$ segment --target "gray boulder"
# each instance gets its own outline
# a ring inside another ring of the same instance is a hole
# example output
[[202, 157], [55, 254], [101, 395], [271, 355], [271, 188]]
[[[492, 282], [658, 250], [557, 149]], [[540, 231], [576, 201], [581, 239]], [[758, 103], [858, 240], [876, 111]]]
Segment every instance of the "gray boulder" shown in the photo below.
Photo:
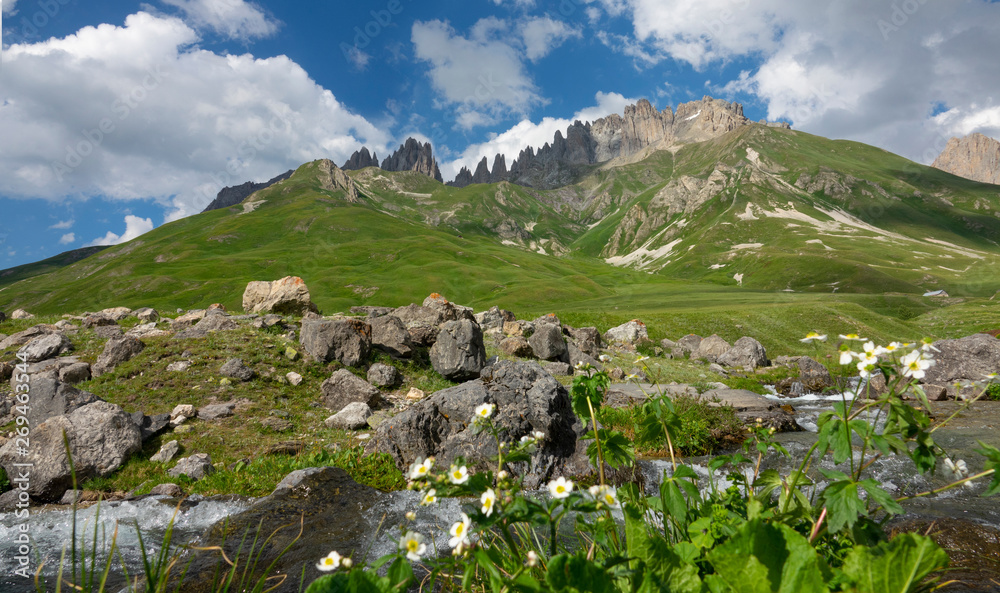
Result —
[[49, 418], [66, 415], [80, 408], [95, 402], [104, 401], [93, 394], [76, 388], [59, 380], [59, 370], [54, 369], [31, 375], [30, 381], [30, 404], [27, 415], [29, 426], [34, 427], [44, 422]]
[[286, 277], [273, 282], [263, 281], [250, 282], [245, 289], [242, 301], [243, 308], [248, 313], [274, 313], [292, 315], [302, 315], [308, 312], [318, 312], [316, 305], [312, 302], [308, 288], [303, 280], [298, 277]]
[[181, 498], [184, 494], [183, 490], [177, 484], [169, 483], [165, 483], [154, 486], [148, 494], [156, 496], [165, 496], [173, 498]]
[[603, 370], [603, 365], [595, 358], [589, 354], [583, 351], [574, 343], [569, 343], [567, 346], [570, 365], [575, 368], [579, 365], [589, 365], [599, 370]]
[[729, 343], [717, 335], [713, 334], [700, 342], [697, 350], [692, 354], [692, 358], [703, 359], [712, 362], [718, 362], [719, 357], [726, 353], [731, 347]]
[[167, 472], [171, 477], [178, 477], [182, 475], [186, 475], [193, 480], [199, 480], [215, 472], [215, 469], [213, 465], [209, 454], [203, 453], [199, 453], [179, 460], [176, 466]]
[[505, 322], [511, 322], [516, 320], [514, 314], [509, 311], [503, 310], [496, 306], [493, 306], [487, 311], [475, 314], [475, 320], [480, 326], [483, 331], [498, 328], [502, 330]]
[[131, 359], [144, 350], [145, 344], [137, 338], [126, 336], [113, 338], [108, 341], [91, 370], [93, 376], [98, 377], [111, 371], [119, 365]]
[[71, 350], [73, 347], [68, 338], [61, 333], [51, 333], [34, 338], [20, 349], [18, 353], [18, 358], [29, 363], [33, 363], [38, 362], [52, 358]]
[[59, 369], [59, 377], [60, 381], [70, 384], [74, 384], [87, 381], [91, 379], [91, 366], [87, 363], [79, 362], [81, 363], [74, 363]]
[[123, 329], [116, 324], [114, 325], [106, 326], [102, 326], [94, 328], [94, 332], [99, 338], [107, 340], [125, 335]]
[[552, 362], [546, 361], [541, 363], [542, 368], [551, 375], [556, 376], [572, 376], [574, 373], [574, 369], [570, 364], [562, 362]]
[[220, 374], [227, 377], [243, 382], [251, 381], [256, 375], [256, 372], [248, 366], [239, 358], [230, 358], [220, 369]]
[[423, 302], [423, 306], [436, 311], [441, 314], [442, 322], [456, 321], [464, 319], [475, 322], [473, 311], [470, 307], [461, 306], [451, 302], [441, 295], [436, 293], [427, 297]]
[[22, 309], [16, 309], [10, 314], [11, 319], [16, 320], [26, 320], [31, 319], [35, 317], [34, 315]]
[[178, 441], [173, 440], [163, 444], [157, 453], [150, 457], [150, 461], [157, 463], [169, 463], [179, 451], [180, 447]]
[[401, 320], [393, 315], [385, 315], [385, 316], [369, 318], [371, 329], [371, 338], [372, 346], [396, 358], [411, 358], [414, 346], [410, 334]]
[[116, 326], [118, 325], [117, 321], [109, 316], [102, 313], [96, 313], [85, 316], [81, 323], [82, 327], [89, 329], [95, 329], [93, 328]]
[[980, 389], [972, 387], [956, 388], [956, 382], [982, 382], [986, 375], [1000, 371], [1000, 340], [988, 334], [976, 334], [965, 338], [937, 341], [933, 345], [939, 352], [932, 351], [936, 363], [926, 373], [923, 383], [942, 386], [946, 388], [949, 396], [965, 398], [979, 394]]
[[211, 310], [200, 320], [192, 326], [176, 334], [176, 339], [189, 339], [206, 337], [209, 333], [221, 331], [232, 331], [239, 328], [238, 323], [227, 315], [222, 311], [217, 309]]
[[624, 324], [610, 329], [604, 334], [604, 338], [610, 343], [616, 343], [636, 344], [643, 340], [648, 340], [648, 331], [645, 324], [638, 320], [632, 320]]
[[604, 345], [600, 331], [594, 327], [585, 327], [583, 328], [567, 328], [571, 341], [575, 343], [579, 350], [588, 355], [595, 358], [599, 356]]
[[458, 456], [464, 457], [471, 468], [480, 471], [489, 467], [491, 457], [496, 456], [496, 444], [489, 432], [473, 430], [472, 419], [477, 406], [488, 403], [496, 405], [493, 420], [505, 441], [516, 441], [537, 431], [545, 434], [530, 462], [513, 464], [510, 469], [525, 477], [525, 487], [534, 489], [555, 476], [576, 476], [590, 473], [591, 469], [586, 453], [586, 442], [582, 441], [583, 425], [573, 414], [567, 390], [535, 362], [500, 361], [484, 370], [481, 378], [436, 393], [422, 400], [378, 427], [365, 451], [389, 453], [403, 472], [415, 459], [435, 456], [439, 467], [445, 467]]
[[510, 336], [505, 338], [501, 341], [499, 346], [501, 350], [508, 355], [523, 358], [529, 358], [535, 355], [528, 340], [520, 336]]
[[351, 403], [357, 402], [364, 403], [370, 407], [377, 407], [381, 402], [381, 395], [378, 389], [366, 381], [356, 376], [346, 369], [338, 369], [321, 386], [323, 405], [333, 412], [338, 412]]
[[33, 339], [40, 336], [58, 331], [54, 326], [41, 325], [37, 325], [4, 338], [0, 343], [0, 350], [5, 350], [12, 347], [25, 345]]
[[747, 337], [742, 337], [728, 350], [717, 359], [718, 364], [729, 367], [754, 369], [760, 367], [767, 367], [769, 363], [765, 349], [762, 344], [753, 338]]
[[690, 334], [677, 341], [677, 346], [684, 352], [690, 355], [694, 355], [703, 340], [703, 338], [695, 334]]
[[8, 441], [0, 450], [0, 463], [11, 477], [19, 475], [14, 463], [32, 463], [29, 495], [42, 501], [58, 501], [72, 484], [69, 464], [64, 447], [63, 434], [68, 438], [77, 480], [82, 482], [91, 478], [108, 476], [115, 471], [132, 455], [141, 450], [140, 430], [120, 406], [100, 401], [79, 408], [66, 415], [53, 417], [33, 428], [28, 456], [19, 456], [15, 440]]
[[221, 419], [233, 416], [236, 404], [234, 403], [225, 403], [221, 404], [210, 404], [198, 409], [197, 417], [204, 420], [212, 420]]
[[467, 319], [446, 322], [439, 332], [436, 340], [430, 351], [430, 360], [435, 371], [451, 381], [463, 381], [478, 377], [486, 362], [486, 354], [482, 331], [476, 323]]
[[324, 423], [328, 428], [344, 430], [356, 430], [368, 427], [368, 418], [372, 416], [372, 410], [367, 404], [359, 402], [354, 402], [347, 405], [337, 413], [326, 419]]
[[159, 321], [160, 317], [159, 313], [154, 309], [146, 307], [145, 308], [141, 308], [134, 311], [134, 315], [141, 321], [146, 323]]
[[445, 322], [441, 313], [433, 309], [414, 304], [393, 310], [392, 314], [400, 320], [409, 333], [414, 344], [424, 347], [431, 347], [437, 337], [439, 326]]
[[371, 326], [366, 322], [355, 320], [346, 320], [332, 321], [320, 319], [303, 319], [300, 341], [305, 351], [317, 362], [327, 363], [336, 360], [347, 366], [358, 366], [368, 358], [371, 350]]
[[539, 323], [535, 322], [535, 332], [527, 339], [535, 355], [541, 360], [565, 362], [569, 361], [567, 345], [562, 333], [561, 327], [557, 325], [548, 323]]
[[808, 391], [813, 392], [821, 392], [834, 384], [830, 373], [826, 366], [807, 356], [799, 358], [797, 364], [799, 371], [799, 380]]
[[390, 388], [395, 387], [401, 384], [403, 379], [402, 375], [395, 367], [381, 363], [375, 363], [369, 369], [367, 375], [368, 382], [377, 387]]

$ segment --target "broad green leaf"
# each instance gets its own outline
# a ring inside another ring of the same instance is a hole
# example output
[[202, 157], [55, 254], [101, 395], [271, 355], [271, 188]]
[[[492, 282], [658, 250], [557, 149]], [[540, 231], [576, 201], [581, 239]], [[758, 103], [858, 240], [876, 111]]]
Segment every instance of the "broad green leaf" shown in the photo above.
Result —
[[898, 536], [889, 542], [885, 542], [873, 547], [856, 546], [850, 553], [846, 559], [842, 570], [845, 581], [858, 593], [907, 593], [921, 590], [922, 581], [934, 572], [946, 568], [948, 564], [948, 555], [931, 538], [910, 533], [906, 533]]
[[991, 482], [983, 496], [991, 496], [1000, 492], [1000, 449], [986, 444], [981, 441], [977, 441], [982, 449], [975, 450], [987, 459], [983, 469], [987, 471], [992, 469], [994, 471]]
[[875, 502], [883, 509], [887, 512], [893, 514], [901, 514], [905, 512], [901, 505], [886, 491], [879, 486], [878, 482], [872, 479], [867, 479], [859, 482], [862, 487], [869, 495], [869, 499]]
[[759, 521], [752, 521], [743, 525], [731, 539], [708, 553], [708, 558], [720, 579], [730, 590], [735, 592], [824, 593], [828, 590], [825, 584], [823, 564], [816, 552], [805, 538], [787, 526], [781, 525], [776, 526]]
[[681, 529], [684, 529], [688, 523], [687, 518], [688, 504], [675, 481], [669, 481], [661, 484], [660, 491], [661, 503], [663, 507], [664, 513], [672, 517], [677, 522]]
[[824, 491], [822, 497], [828, 513], [827, 521], [829, 531], [835, 533], [846, 527], [849, 528], [857, 522], [859, 516], [867, 516], [866, 504], [859, 498], [858, 484], [849, 480], [843, 480], [829, 484]]
[[613, 579], [604, 568], [593, 561], [588, 561], [584, 556], [563, 554], [550, 559], [546, 576], [547, 583], [556, 591], [578, 591], [582, 593], [616, 593]]

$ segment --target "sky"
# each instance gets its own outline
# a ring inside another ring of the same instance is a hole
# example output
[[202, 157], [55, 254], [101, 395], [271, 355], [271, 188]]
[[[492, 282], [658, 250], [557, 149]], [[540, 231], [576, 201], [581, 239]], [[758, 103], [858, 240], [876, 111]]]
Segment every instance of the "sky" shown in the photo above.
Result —
[[526, 145], [539, 147], [575, 120], [594, 121], [644, 97], [661, 109], [708, 95], [742, 103], [749, 118], [788, 121], [796, 129], [823, 136], [863, 141], [925, 164], [932, 162], [950, 137], [979, 132], [1000, 139], [1000, 0], [842, 0], [834, 3], [793, 0], [411, 0], [336, 1], [152, 0], [0, 0], [2, 55], [0, 66], [0, 269], [40, 260], [70, 249], [128, 241], [158, 226], [202, 211], [223, 186], [267, 179], [321, 157], [341, 164], [363, 145], [385, 158], [409, 136], [432, 143], [445, 180], [499, 151], [511, 162]]

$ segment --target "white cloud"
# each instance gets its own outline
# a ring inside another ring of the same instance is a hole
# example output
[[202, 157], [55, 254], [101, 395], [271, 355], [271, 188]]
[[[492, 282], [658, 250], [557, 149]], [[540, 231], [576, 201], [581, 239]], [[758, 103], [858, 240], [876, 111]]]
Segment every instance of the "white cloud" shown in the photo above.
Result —
[[[734, 81], [714, 87], [716, 93], [757, 97], [767, 106], [768, 119], [790, 119], [796, 128], [824, 136], [856, 140], [879, 146], [922, 162], [930, 162], [950, 135], [975, 131], [1000, 135], [1000, 61], [1000, 3], [981, 0], [962, 2], [874, 2], [859, 0], [820, 4], [790, 0], [599, 0], [604, 10], [622, 9], [633, 25], [633, 34], [625, 40], [605, 34], [601, 40], [642, 64], [670, 58], [703, 69], [742, 60], [759, 64]], [[948, 118], [931, 117], [939, 104], [955, 112]]]
[[544, 103], [522, 61], [520, 50], [512, 46], [506, 22], [495, 18], [487, 18], [476, 22], [467, 37], [459, 34], [447, 23], [442, 21], [416, 22], [412, 29], [412, 40], [417, 58], [430, 64], [429, 76], [434, 88], [440, 95], [442, 106], [455, 109], [455, 118], [460, 124], [481, 121], [483, 117], [470, 117], [464, 114], [475, 111], [483, 115], [495, 116], [527, 113], [531, 107]]
[[278, 23], [269, 18], [257, 5], [240, 0], [163, 0], [164, 3], [181, 9], [191, 24], [200, 29], [210, 29], [229, 38], [244, 39], [267, 37], [275, 33], [278, 28]]
[[507, 5], [515, 5], [519, 7], [526, 8], [530, 8], [535, 6], [535, 0], [492, 0], [494, 4], [498, 6]]
[[16, 10], [15, 9], [17, 0], [0, 0], [0, 13], [5, 14], [15, 14]]
[[520, 151], [530, 146], [537, 149], [552, 141], [557, 130], [565, 133], [566, 129], [576, 121], [591, 122], [613, 113], [623, 114], [626, 106], [636, 103], [638, 99], [625, 98], [622, 94], [598, 92], [595, 97], [596, 105], [581, 110], [568, 119], [545, 117], [537, 124], [525, 119], [510, 129], [497, 135], [487, 142], [469, 146], [457, 159], [441, 164], [442, 176], [447, 180], [453, 179], [463, 166], [474, 171], [478, 163], [486, 156], [491, 167], [496, 154], [504, 154], [508, 168], [519, 155]]
[[62, 230], [67, 230], [73, 227], [75, 223], [75, 219], [70, 219], [65, 221], [60, 221], [47, 228], [51, 229]]
[[138, 237], [154, 229], [153, 221], [149, 218], [144, 219], [133, 215], [126, 215], [125, 220], [126, 228], [125, 232], [121, 235], [108, 231], [104, 237], [96, 239], [85, 245], [85, 247], [98, 246], [115, 245], [129, 241]]
[[544, 57], [568, 39], [582, 37], [581, 32], [570, 27], [564, 22], [547, 17], [538, 17], [523, 22], [520, 26], [520, 31], [525, 45], [527, 58], [534, 62]]
[[76, 239], [75, 237], [75, 233], [69, 233], [62, 235], [59, 241], [59, 245], [64, 245], [73, 243]]
[[112, 199], [154, 199], [171, 209], [168, 220], [200, 212], [223, 186], [267, 179], [310, 160], [326, 157], [342, 163], [363, 143], [383, 154], [390, 138], [388, 133], [347, 109], [327, 90], [318, 85], [299, 65], [284, 55], [260, 60], [251, 55], [220, 55], [198, 48], [199, 35], [180, 19], [139, 12], [128, 17], [123, 27], [108, 25], [85, 28], [65, 38], [11, 46], [5, 50], [0, 101], [0, 138], [32, 139], [4, 144], [4, 158], [0, 160], [0, 194], [10, 197], [81, 198], [98, 195]]

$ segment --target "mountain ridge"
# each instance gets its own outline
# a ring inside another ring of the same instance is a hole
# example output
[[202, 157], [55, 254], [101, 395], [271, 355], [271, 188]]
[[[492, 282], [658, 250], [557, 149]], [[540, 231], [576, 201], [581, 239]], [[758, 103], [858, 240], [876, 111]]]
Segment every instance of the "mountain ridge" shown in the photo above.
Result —
[[932, 165], [935, 168], [978, 182], [1000, 185], [1000, 141], [978, 133], [974, 133], [961, 138], [954, 137], [949, 140], [945, 148]]

